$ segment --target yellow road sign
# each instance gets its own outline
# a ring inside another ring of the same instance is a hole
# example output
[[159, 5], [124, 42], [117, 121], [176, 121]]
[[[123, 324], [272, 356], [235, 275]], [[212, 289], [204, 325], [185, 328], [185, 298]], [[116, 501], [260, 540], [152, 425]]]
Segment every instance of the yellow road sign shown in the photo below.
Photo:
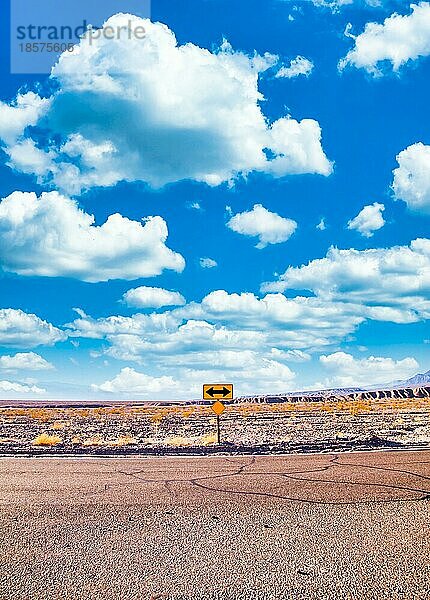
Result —
[[203, 399], [225, 399], [225, 400], [233, 398], [233, 384], [204, 384], [203, 387]]
[[223, 413], [225, 409], [225, 405], [221, 402], [217, 400], [211, 407], [212, 411], [215, 412], [216, 415], [219, 416]]

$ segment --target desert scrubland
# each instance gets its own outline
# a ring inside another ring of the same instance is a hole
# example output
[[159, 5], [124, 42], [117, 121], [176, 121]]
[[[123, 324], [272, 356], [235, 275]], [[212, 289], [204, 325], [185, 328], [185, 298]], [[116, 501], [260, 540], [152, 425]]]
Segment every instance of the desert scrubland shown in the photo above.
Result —
[[[216, 418], [209, 405], [136, 405], [124, 403], [97, 407], [71, 406], [44, 407], [38, 406], [0, 407], [0, 454], [41, 453], [115, 454], [119, 453], [210, 452], [220, 449], [216, 442]], [[361, 448], [426, 446], [430, 441], [430, 397], [416, 398], [385, 398], [307, 402], [253, 403], [230, 403], [221, 417], [221, 447], [225, 450], [273, 452], [337, 450]]]

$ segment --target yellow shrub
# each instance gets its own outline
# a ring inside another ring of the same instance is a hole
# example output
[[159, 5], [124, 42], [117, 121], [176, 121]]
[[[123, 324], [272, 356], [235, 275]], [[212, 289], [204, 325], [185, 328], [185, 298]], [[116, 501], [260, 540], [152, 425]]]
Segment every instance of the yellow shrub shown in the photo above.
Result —
[[76, 414], [82, 418], [88, 418], [90, 415], [90, 410], [88, 409], [81, 409], [76, 411]]
[[152, 424], [157, 425], [161, 423], [163, 421], [165, 414], [160, 411], [157, 411], [150, 416], [150, 420]]
[[100, 446], [105, 444], [106, 442], [101, 436], [97, 435], [90, 438], [87, 438], [83, 443], [84, 446]]
[[115, 441], [111, 441], [109, 445], [114, 446], [123, 446], [132, 445], [137, 443], [137, 440], [133, 437], [125, 435], [126, 436], [119, 436]]
[[30, 409], [28, 414], [30, 418], [46, 422], [50, 419], [50, 415], [48, 410], [42, 409]]
[[195, 412], [193, 407], [189, 408], [184, 408], [182, 411], [182, 418], [186, 419], [195, 413], [193, 412]]
[[205, 446], [216, 443], [216, 434], [206, 434], [208, 435], [198, 436], [194, 437], [194, 436], [187, 437], [181, 436], [168, 436], [163, 440], [163, 444], [168, 446], [181, 447], [199, 446], [203, 445]]
[[54, 446], [59, 444], [63, 441], [60, 437], [53, 435], [52, 436], [45, 433], [38, 435], [32, 442], [33, 445], [38, 446]]
[[217, 439], [215, 434], [208, 434], [203, 436], [197, 441], [199, 441], [201, 445], [208, 445], [216, 443]]
[[166, 437], [163, 441], [163, 444], [170, 446], [178, 447], [185, 446], [190, 446], [194, 445], [194, 441], [192, 438], [188, 438], [180, 436], [168, 436], [170, 437]]

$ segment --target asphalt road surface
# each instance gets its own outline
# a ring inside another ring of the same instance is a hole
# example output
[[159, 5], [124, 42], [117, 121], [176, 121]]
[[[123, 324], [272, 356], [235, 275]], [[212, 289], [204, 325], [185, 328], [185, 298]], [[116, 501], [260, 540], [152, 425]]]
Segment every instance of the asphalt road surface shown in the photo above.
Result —
[[430, 600], [430, 451], [411, 452], [376, 452], [334, 455], [304, 455], [247, 457], [82, 459], [74, 458], [0, 458], [0, 600], [103, 600], [198, 599], [213, 600], [351, 599]]

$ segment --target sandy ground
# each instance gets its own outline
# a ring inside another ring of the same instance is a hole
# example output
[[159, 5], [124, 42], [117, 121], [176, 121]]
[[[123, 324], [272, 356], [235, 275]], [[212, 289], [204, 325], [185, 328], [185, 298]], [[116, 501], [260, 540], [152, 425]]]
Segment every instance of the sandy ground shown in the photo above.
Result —
[[0, 600], [148, 600], [157, 598], [226, 600], [331, 599], [430, 599], [430, 451], [281, 456], [180, 458], [4, 458], [0, 460]]

